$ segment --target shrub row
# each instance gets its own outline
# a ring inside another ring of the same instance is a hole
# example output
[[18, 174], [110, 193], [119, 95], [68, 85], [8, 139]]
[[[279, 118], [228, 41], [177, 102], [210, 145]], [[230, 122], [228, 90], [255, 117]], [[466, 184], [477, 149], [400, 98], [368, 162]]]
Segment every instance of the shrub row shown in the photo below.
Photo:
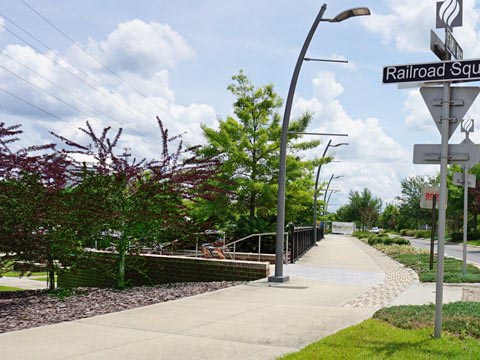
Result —
[[387, 235], [379, 235], [371, 234], [368, 238], [368, 244], [371, 245], [381, 244], [386, 245], [410, 245], [409, 241], [403, 238], [399, 237], [391, 238]]
[[407, 229], [403, 229], [401, 230], [400, 231], [400, 235], [405, 236], [413, 237], [418, 238], [430, 238], [431, 236], [431, 230], [417, 230]]
[[[451, 235], [451, 241], [456, 242], [462, 242], [463, 240], [463, 232], [453, 232]], [[471, 233], [467, 234], [467, 240], [477, 240], [477, 235], [476, 237], [474, 233]]]

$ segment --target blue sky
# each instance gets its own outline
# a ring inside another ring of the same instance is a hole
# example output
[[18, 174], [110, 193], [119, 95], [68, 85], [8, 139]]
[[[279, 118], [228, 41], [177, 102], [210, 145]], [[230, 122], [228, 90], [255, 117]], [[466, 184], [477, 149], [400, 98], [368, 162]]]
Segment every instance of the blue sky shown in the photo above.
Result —
[[[278, 93], [285, 99], [295, 62], [306, 35], [323, 2], [308, 0], [237, 0], [117, 1], [25, 0], [30, 5], [133, 86], [148, 96], [148, 101], [86, 55], [19, 0], [9, 0], [0, 4], [0, 24], [32, 43], [39, 51], [33, 49], [0, 26], [0, 47], [5, 55], [0, 56], [0, 65], [81, 110], [77, 111], [0, 68], [0, 87], [52, 113], [64, 121], [53, 118], [0, 91], [0, 121], [23, 124], [26, 132], [25, 141], [38, 143], [50, 140], [45, 128], [82, 140], [75, 128], [84, 123], [87, 114], [116, 127], [122, 125], [128, 134], [122, 145], [130, 146], [139, 157], [148, 156], [158, 148], [157, 132], [152, 131], [154, 115], [159, 115], [172, 132], [186, 132], [185, 138], [192, 143], [202, 142], [199, 123], [215, 126], [218, 119], [231, 115], [232, 97], [226, 89], [232, 75], [243, 69], [257, 85], [273, 83]], [[439, 143], [440, 137], [416, 88], [403, 90], [381, 84], [381, 72], [384, 65], [437, 61], [429, 49], [430, 30], [435, 26], [435, 0], [411, 0], [353, 1], [341, 0], [327, 5], [326, 17], [332, 17], [344, 9], [368, 5], [373, 16], [351, 19], [342, 23], [321, 23], [309, 49], [310, 57], [349, 59], [349, 65], [304, 62], [297, 89], [294, 114], [310, 111], [315, 115], [310, 131], [348, 132], [350, 145], [335, 152], [338, 162], [325, 166], [322, 178], [328, 178], [333, 173], [346, 176], [333, 185], [343, 191], [333, 197], [331, 211], [344, 202], [349, 191], [368, 187], [386, 202], [391, 201], [400, 193], [400, 180], [410, 175], [435, 173], [437, 167], [413, 166], [412, 149], [414, 143]], [[466, 58], [480, 57], [479, 26], [480, 15], [475, 0], [464, 0], [464, 27], [453, 32], [463, 48]], [[19, 30], [10, 19], [50, 47], [49, 51]], [[52, 58], [89, 83], [89, 87], [53, 63]], [[80, 102], [54, 86], [51, 81], [85, 101]], [[474, 119], [480, 107], [476, 102], [468, 114]], [[49, 81], [40, 78], [17, 63], [30, 67]], [[322, 147], [304, 156], [322, 155]], [[456, 135], [451, 142], [459, 142], [462, 135]], [[78, 69], [89, 74], [92, 78], [85, 78]]]

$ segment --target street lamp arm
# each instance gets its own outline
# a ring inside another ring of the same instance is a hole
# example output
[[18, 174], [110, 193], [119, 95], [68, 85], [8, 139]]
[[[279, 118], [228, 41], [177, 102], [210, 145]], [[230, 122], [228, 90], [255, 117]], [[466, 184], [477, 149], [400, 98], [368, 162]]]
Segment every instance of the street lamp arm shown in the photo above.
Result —
[[323, 4], [307, 36], [298, 58], [292, 78], [286, 102], [282, 128], [279, 171], [278, 182], [278, 196], [277, 213], [276, 236], [276, 249], [275, 272], [275, 276], [270, 278], [269, 281], [280, 282], [288, 281], [288, 277], [283, 275], [283, 261], [284, 239], [285, 213], [285, 198], [286, 176], [286, 157], [288, 137], [288, 131], [294, 95], [301, 67], [314, 34], [326, 10], [327, 5]]

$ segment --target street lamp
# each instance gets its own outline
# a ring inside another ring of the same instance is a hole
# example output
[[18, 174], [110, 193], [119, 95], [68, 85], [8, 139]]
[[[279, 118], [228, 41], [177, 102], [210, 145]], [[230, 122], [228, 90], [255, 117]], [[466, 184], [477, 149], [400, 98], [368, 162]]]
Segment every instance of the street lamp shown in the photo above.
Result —
[[[331, 183], [333, 179], [338, 179], [344, 177], [343, 175], [335, 176], [332, 174], [326, 188], [324, 195], [324, 204], [328, 203], [327, 202], [327, 193], [329, 189]], [[325, 207], [324, 209], [324, 216], [325, 214]]]
[[[317, 230], [316, 232], [317, 226], [317, 201], [318, 185], [322, 164], [320, 164], [317, 171], [315, 184], [314, 193], [314, 209], [313, 216], [314, 238], [314, 242], [316, 243], [318, 239], [317, 238]], [[341, 143], [333, 145], [331, 144], [333, 140], [330, 140], [327, 145], [323, 153], [322, 158], [322, 159], [325, 158], [327, 152], [330, 146], [331, 147], [338, 147], [346, 145], [350, 145], [347, 143]]]
[[323, 4], [308, 34], [300, 52], [292, 77], [287, 98], [283, 120], [280, 149], [280, 158], [278, 184], [277, 222], [276, 227], [276, 248], [275, 275], [269, 278], [269, 282], [278, 282], [282, 283], [289, 280], [288, 276], [283, 276], [283, 262], [285, 215], [285, 198], [286, 176], [286, 162], [288, 135], [288, 131], [295, 90], [302, 64], [311, 41], [320, 21], [339, 22], [355, 16], [369, 15], [370, 11], [366, 8], [350, 9], [343, 12], [332, 19], [322, 19], [328, 5]]
[[328, 196], [327, 200], [325, 204], [325, 215], [329, 214], [328, 213], [328, 207], [330, 200], [332, 194], [335, 193], [340, 192], [340, 190], [336, 189], [332, 189], [331, 191], [330, 189], [330, 194]]

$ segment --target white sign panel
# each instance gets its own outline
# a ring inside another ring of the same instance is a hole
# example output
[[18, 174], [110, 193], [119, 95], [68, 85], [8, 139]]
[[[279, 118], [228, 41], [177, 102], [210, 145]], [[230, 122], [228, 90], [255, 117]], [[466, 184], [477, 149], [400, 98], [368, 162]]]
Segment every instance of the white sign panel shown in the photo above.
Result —
[[[465, 139], [461, 144], [448, 144], [448, 163], [451, 164], [474, 166], [480, 162], [480, 146], [475, 144], [469, 140]], [[416, 164], [431, 164], [436, 165], [440, 164], [441, 148], [441, 144], [414, 144], [413, 163]]]
[[332, 222], [332, 234], [336, 234], [351, 235], [356, 229], [355, 223], [337, 222]]
[[[464, 173], [456, 173], [456, 171], [453, 175], [453, 184], [459, 186], [464, 186]], [[476, 176], [472, 174], [468, 174], [468, 180], [467, 178], [469, 188], [475, 188], [476, 184]]]
[[426, 186], [422, 187], [421, 191], [420, 204], [420, 208], [427, 209], [432, 209], [433, 203], [433, 199], [435, 196], [436, 200], [436, 209], [438, 209], [439, 205], [439, 199], [440, 187]]
[[[452, 106], [450, 106], [450, 117], [457, 120], [450, 123], [450, 137], [454, 132], [480, 92], [480, 87], [451, 87], [451, 96]], [[443, 87], [421, 87], [420, 92], [424, 100], [439, 131], [441, 131], [441, 120], [443, 113]]]

